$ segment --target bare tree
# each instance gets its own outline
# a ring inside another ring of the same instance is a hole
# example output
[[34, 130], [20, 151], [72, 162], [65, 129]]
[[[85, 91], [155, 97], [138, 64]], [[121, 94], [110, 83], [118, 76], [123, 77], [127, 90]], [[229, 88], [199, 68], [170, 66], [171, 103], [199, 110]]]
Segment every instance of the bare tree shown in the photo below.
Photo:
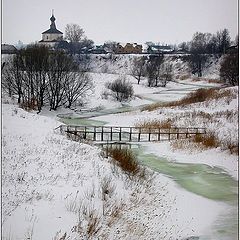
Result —
[[228, 84], [235, 86], [239, 84], [239, 54], [227, 54], [221, 64], [220, 71], [220, 76], [222, 80], [223, 80]]
[[71, 108], [72, 104], [77, 101], [80, 97], [84, 97], [92, 88], [93, 86], [92, 81], [90, 77], [87, 73], [83, 72], [73, 71], [69, 73], [65, 83], [66, 94], [67, 104], [67, 108]]
[[191, 42], [191, 47], [190, 49], [191, 53], [196, 54], [202, 54], [207, 53], [207, 47], [209, 43], [211, 40], [212, 35], [210, 33], [206, 33], [196, 32], [193, 36], [193, 38]]
[[95, 43], [91, 40], [85, 37], [85, 38], [81, 40], [78, 42], [71, 42], [68, 44], [68, 48], [70, 52], [70, 53], [77, 54], [84, 53], [88, 53], [89, 50], [93, 48], [94, 44]]
[[80, 41], [81, 45], [81, 49], [82, 48], [90, 49], [93, 48], [94, 44], [94, 41], [90, 39], [89, 39], [86, 37], [85, 37]]
[[151, 87], [155, 86], [155, 87], [159, 86], [159, 84], [161, 81], [161, 66], [164, 60], [164, 58], [163, 54], [160, 53], [156, 55], [151, 55], [148, 60], [146, 68], [146, 72], [148, 80], [148, 86]]
[[166, 62], [162, 64], [161, 77], [161, 87], [166, 87], [166, 84], [173, 79], [173, 75], [172, 64], [167, 62]]
[[41, 111], [44, 104], [45, 91], [47, 86], [47, 72], [49, 68], [48, 64], [49, 54], [49, 50], [46, 46], [30, 45], [24, 50], [22, 52], [21, 56], [23, 60], [23, 66], [24, 74], [23, 72], [24, 86], [24, 98], [25, 96], [24, 102], [27, 107], [31, 108], [37, 106], [39, 112]]
[[225, 54], [227, 48], [230, 46], [231, 40], [228, 29], [224, 29], [219, 31], [218, 31], [216, 35], [218, 48], [218, 52], [221, 54]]
[[106, 41], [103, 46], [106, 50], [107, 52], [114, 53], [117, 47], [117, 42], [115, 41]]
[[137, 79], [139, 85], [141, 79], [146, 73], [146, 57], [141, 57], [139, 58], [134, 58], [133, 61], [131, 69], [131, 75], [135, 78]]
[[9, 96], [16, 95], [18, 96], [18, 104], [22, 103], [23, 99], [23, 96], [24, 84], [22, 72], [23, 66], [22, 58], [21, 57], [20, 52], [19, 52], [13, 57], [12, 61], [8, 62], [2, 73], [2, 79], [1, 83], [3, 90], [7, 91], [9, 95]]
[[189, 44], [190, 46], [190, 43], [188, 42], [183, 42], [179, 44], [178, 43], [178, 48], [179, 48], [183, 51], [188, 52], [190, 48]]
[[202, 77], [202, 74], [203, 70], [205, 67], [207, 60], [208, 56], [205, 54], [201, 54], [195, 53], [188, 56], [187, 57], [188, 62], [193, 74], [197, 74], [198, 77]]
[[190, 47], [191, 54], [187, 59], [189, 63], [191, 70], [192, 68], [192, 73], [195, 74], [197, 73], [198, 77], [202, 77], [202, 72], [207, 60], [207, 54], [206, 56], [208, 45], [211, 41], [212, 34], [206, 33], [196, 32], [193, 36], [193, 38], [191, 42], [191, 49]]
[[67, 102], [66, 97], [66, 82], [69, 76], [69, 73], [74, 70], [72, 60], [72, 58], [64, 54], [63, 52], [59, 51], [54, 51], [56, 52], [52, 53], [49, 59], [49, 70], [47, 74], [48, 74], [48, 99], [50, 107], [50, 110], [57, 110], [58, 107], [63, 105]]
[[80, 42], [83, 36], [84, 32], [82, 28], [77, 24], [67, 24], [65, 30], [65, 38], [71, 42], [77, 43], [75, 42]]

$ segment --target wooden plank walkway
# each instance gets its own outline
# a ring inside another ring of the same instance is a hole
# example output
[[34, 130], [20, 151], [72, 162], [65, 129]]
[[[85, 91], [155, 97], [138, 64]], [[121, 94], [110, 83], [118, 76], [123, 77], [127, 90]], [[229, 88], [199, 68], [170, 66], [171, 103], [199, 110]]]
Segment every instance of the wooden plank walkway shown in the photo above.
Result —
[[163, 141], [168, 141], [178, 139], [182, 139], [191, 137], [197, 134], [206, 134], [206, 128], [154, 128], [132, 127], [127, 127], [105, 126], [82, 126], [66, 125], [62, 125], [58, 127], [61, 133], [66, 135], [77, 141], [83, 139], [100, 142], [110, 142], [108, 143], [115, 142], [140, 142]]

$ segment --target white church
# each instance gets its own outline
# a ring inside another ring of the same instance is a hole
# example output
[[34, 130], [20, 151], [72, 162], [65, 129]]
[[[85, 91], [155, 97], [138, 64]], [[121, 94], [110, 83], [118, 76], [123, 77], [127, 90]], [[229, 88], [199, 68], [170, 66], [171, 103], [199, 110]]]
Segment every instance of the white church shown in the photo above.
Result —
[[55, 22], [56, 18], [55, 19], [54, 15], [52, 11], [52, 17], [51, 15], [50, 22], [51, 20], [50, 28], [42, 33], [42, 40], [39, 41], [39, 44], [43, 44], [48, 46], [52, 48], [56, 47], [59, 43], [64, 42], [66, 42], [63, 39], [63, 33], [56, 28], [56, 26]]

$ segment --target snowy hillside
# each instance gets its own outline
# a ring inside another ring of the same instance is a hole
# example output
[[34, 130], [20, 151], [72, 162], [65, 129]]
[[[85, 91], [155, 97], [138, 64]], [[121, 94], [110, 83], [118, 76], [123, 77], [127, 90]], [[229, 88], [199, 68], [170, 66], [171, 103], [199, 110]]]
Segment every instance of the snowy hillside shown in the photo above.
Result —
[[[131, 71], [133, 60], [144, 56], [148, 58], [148, 55], [134, 54], [121, 55], [121, 54], [116, 55], [108, 54], [91, 54], [87, 56], [88, 61], [89, 59], [90, 64], [89, 66], [92, 72], [102, 73], [123, 74], [131, 74]], [[192, 75], [188, 63], [184, 59], [184, 55], [175, 55], [173, 54], [169, 55], [165, 54], [164, 59], [165, 63], [171, 63], [173, 68], [173, 75], [176, 79], [184, 77], [188, 77]], [[203, 70], [203, 77], [211, 79], [219, 79], [219, 73], [221, 58], [219, 59], [211, 56], [206, 63], [206, 65]]]
[[[131, 180], [119, 170], [115, 169], [110, 161], [102, 157], [98, 148], [89, 145], [73, 142], [57, 134], [52, 130], [60, 124], [49, 118], [26, 112], [12, 105], [3, 104], [3, 131], [2, 190], [3, 207], [2, 212], [3, 239], [54, 239], [58, 240], [65, 235], [70, 239], [89, 239], [91, 234], [93, 234], [93, 239], [144, 239], [157, 239], [162, 236], [166, 239], [175, 239], [182, 236], [189, 236], [194, 228], [195, 233], [207, 227], [207, 223], [197, 228], [198, 217], [192, 221], [191, 212], [182, 215], [186, 209], [177, 210], [186, 197], [197, 203], [200, 198], [189, 193], [182, 197], [176, 197], [177, 190], [173, 183], [169, 183], [165, 178], [147, 171], [148, 177], [146, 181], [140, 180]], [[210, 222], [222, 208], [218, 207], [214, 213], [208, 215]], [[96, 233], [91, 233], [89, 229], [95, 220]], [[103, 194], [103, 187], [107, 188], [110, 193]], [[216, 208], [206, 201], [206, 206]], [[196, 213], [199, 218], [205, 217], [200, 213]], [[171, 194], [170, 189], [174, 189]]]

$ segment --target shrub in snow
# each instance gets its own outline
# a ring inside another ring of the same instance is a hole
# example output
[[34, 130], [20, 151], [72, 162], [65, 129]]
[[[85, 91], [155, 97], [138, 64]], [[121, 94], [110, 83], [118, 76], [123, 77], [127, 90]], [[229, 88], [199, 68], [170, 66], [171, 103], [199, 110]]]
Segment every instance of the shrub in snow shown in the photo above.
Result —
[[111, 90], [111, 96], [115, 99], [120, 102], [129, 100], [130, 99], [131, 99], [134, 93], [132, 84], [130, 82], [126, 81], [126, 78], [124, 77], [119, 77], [119, 78], [112, 82], [108, 82], [106, 85], [106, 88], [110, 90]]
[[120, 168], [126, 173], [130, 175], [137, 175], [140, 171], [141, 170], [139, 165], [137, 161], [135, 156], [131, 150], [127, 149], [125, 149], [111, 148], [109, 151], [110, 155], [113, 159], [113, 160], [117, 162]]

